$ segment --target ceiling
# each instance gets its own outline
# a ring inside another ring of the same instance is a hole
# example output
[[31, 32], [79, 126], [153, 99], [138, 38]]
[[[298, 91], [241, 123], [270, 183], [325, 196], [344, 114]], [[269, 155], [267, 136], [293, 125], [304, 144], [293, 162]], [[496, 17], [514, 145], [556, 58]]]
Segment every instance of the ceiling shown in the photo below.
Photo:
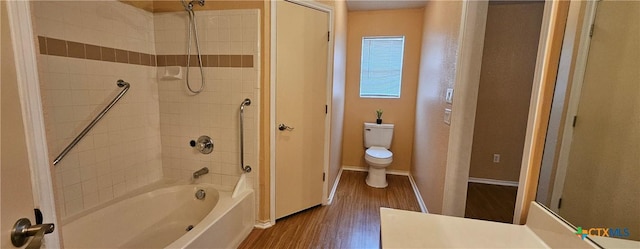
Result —
[[425, 6], [427, 0], [346, 0], [348, 10], [351, 11], [381, 10], [394, 9], [400, 9], [421, 8]]

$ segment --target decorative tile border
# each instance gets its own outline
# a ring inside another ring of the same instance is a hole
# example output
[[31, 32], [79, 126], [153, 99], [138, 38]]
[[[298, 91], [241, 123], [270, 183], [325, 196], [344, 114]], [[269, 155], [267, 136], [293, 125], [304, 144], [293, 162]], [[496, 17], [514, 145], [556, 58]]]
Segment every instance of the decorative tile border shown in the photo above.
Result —
[[[187, 63], [187, 55], [155, 55], [137, 52], [105, 47], [63, 40], [40, 36], [38, 36], [38, 41], [40, 50], [40, 54], [102, 61], [159, 67], [168, 66], [181, 66], [186, 67]], [[253, 55], [201, 55], [203, 67], [227, 67], [254, 68]], [[198, 65], [197, 55], [191, 55], [189, 63], [191, 67]]]

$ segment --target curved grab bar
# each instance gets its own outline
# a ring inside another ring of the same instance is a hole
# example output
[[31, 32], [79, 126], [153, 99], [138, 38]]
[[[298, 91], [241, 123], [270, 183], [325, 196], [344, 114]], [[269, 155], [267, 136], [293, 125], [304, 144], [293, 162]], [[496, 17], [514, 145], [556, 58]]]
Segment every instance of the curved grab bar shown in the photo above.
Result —
[[245, 166], [244, 163], [244, 150], [243, 127], [243, 123], [244, 117], [243, 119], [244, 108], [245, 106], [249, 106], [251, 103], [251, 99], [247, 98], [241, 103], [240, 108], [240, 166], [243, 173], [247, 173], [251, 172], [251, 168], [249, 165]]
[[105, 107], [91, 122], [60, 154], [53, 160], [53, 165], [55, 165], [59, 162], [69, 153], [72, 148], [76, 146], [79, 142], [97, 123], [124, 95], [130, 88], [130, 84], [120, 79], [116, 82], [118, 87], [124, 87], [124, 89]]

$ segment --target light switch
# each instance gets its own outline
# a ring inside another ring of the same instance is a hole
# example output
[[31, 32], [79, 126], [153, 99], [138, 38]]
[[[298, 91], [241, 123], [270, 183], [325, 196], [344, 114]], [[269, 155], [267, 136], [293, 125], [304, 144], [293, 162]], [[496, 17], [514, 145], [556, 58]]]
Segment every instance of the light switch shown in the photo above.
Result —
[[444, 111], [444, 123], [450, 125], [451, 121], [451, 114], [452, 110], [448, 108], [447, 107]]
[[446, 90], [445, 99], [446, 103], [451, 104], [452, 104], [452, 103], [453, 98], [454, 90], [453, 88], [447, 88]]

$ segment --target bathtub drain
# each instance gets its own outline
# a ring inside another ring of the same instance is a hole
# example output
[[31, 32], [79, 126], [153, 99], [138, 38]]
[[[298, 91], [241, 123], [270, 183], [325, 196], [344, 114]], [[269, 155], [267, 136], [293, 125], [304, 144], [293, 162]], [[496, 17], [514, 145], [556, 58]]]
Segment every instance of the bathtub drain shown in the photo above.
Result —
[[195, 194], [196, 198], [199, 200], [201, 200], [205, 198], [206, 194], [204, 190], [203, 189], [199, 189]]
[[186, 231], [188, 231], [192, 230], [194, 226], [193, 225], [189, 225], [186, 229]]

